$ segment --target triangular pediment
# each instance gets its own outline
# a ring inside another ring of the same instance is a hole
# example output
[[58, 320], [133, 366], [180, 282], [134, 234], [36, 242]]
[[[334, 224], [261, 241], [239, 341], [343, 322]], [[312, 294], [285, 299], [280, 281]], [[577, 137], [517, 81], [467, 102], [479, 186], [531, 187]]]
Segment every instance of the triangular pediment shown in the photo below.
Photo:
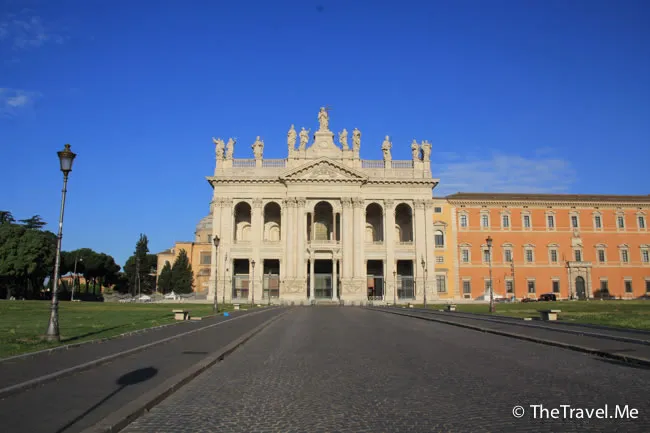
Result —
[[338, 181], [357, 181], [362, 182], [367, 180], [367, 175], [353, 168], [348, 167], [343, 164], [328, 158], [320, 158], [284, 172], [280, 177], [281, 180], [308, 180], [321, 181], [325, 180]]

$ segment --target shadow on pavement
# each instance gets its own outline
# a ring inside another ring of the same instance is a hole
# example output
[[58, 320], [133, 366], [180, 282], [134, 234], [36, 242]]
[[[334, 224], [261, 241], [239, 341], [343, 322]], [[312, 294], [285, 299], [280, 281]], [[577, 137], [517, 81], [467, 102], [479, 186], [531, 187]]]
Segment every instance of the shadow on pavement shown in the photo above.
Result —
[[56, 433], [62, 433], [96, 409], [125, 388], [130, 385], [132, 385], [146, 381], [154, 377], [158, 372], [157, 368], [147, 367], [146, 368], [138, 369], [122, 375], [116, 382], [119, 387], [81, 414], [56, 431]]
[[108, 328], [104, 328], [93, 332], [89, 332], [85, 334], [80, 335], [68, 338], [62, 339], [61, 342], [66, 343], [67, 343], [84, 338], [90, 336], [103, 333], [111, 330], [119, 328], [125, 326], [123, 325], [119, 325]]
[[595, 358], [601, 362], [602, 362], [614, 365], [622, 366], [623, 367], [639, 369], [644, 370], [650, 370], [650, 366], [640, 364], [631, 362], [627, 362], [611, 359], [597, 357], [599, 358]]

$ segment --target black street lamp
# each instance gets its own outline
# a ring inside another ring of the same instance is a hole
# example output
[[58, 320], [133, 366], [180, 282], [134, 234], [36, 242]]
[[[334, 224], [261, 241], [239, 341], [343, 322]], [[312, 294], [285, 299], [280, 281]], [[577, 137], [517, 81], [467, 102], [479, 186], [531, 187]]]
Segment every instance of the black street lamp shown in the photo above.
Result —
[[54, 277], [52, 293], [51, 311], [48, 328], [45, 337], [46, 341], [60, 341], [58, 314], [58, 283], [60, 267], [60, 256], [65, 202], [67, 187], [68, 176], [72, 169], [72, 165], [75, 158], [76, 154], [71, 151], [69, 143], [64, 145], [64, 150], [57, 152], [60, 162], [60, 168], [63, 173], [63, 184], [57, 241], [55, 261]]
[[255, 260], [252, 260], [251, 263], [252, 268], [251, 283], [251, 293], [252, 291], [251, 300], [251, 306], [254, 306], [254, 280], [255, 276], [254, 272], [255, 266]]
[[493, 284], [492, 275], [492, 265], [491, 261], [492, 255], [492, 245], [493, 239], [489, 235], [486, 240], [488, 248], [489, 275], [490, 293], [490, 304], [489, 308], [491, 313], [495, 313], [494, 296]]
[[219, 311], [218, 298], [218, 293], [217, 295], [218, 289], [218, 252], [220, 241], [219, 235], [215, 235], [213, 241], [215, 248], [216, 252], [215, 259], [215, 264], [214, 287], [214, 303], [213, 308], [216, 313], [220, 312]]
[[426, 281], [426, 264], [423, 255], [421, 255], [421, 264], [423, 271], [423, 275], [424, 281], [423, 285], [424, 297], [424, 307], [426, 310], [427, 306], [427, 300]]

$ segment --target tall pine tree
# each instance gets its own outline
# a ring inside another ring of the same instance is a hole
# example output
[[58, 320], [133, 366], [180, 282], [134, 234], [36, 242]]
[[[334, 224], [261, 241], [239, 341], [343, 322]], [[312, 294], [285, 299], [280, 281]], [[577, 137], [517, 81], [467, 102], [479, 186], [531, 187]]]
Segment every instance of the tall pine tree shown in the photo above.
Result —
[[139, 239], [136, 244], [135, 252], [126, 262], [124, 268], [125, 273], [128, 279], [130, 291], [133, 295], [138, 294], [138, 275], [140, 283], [140, 293], [151, 293], [155, 286], [155, 278], [157, 257], [153, 254], [149, 254], [147, 235], [141, 234]]
[[171, 288], [175, 293], [184, 294], [191, 293], [193, 290], [193, 273], [186, 251], [181, 249], [178, 256], [175, 261], [171, 271]]
[[158, 278], [158, 290], [164, 294], [171, 292], [172, 288], [172, 268], [170, 263], [167, 260], [164, 265]]

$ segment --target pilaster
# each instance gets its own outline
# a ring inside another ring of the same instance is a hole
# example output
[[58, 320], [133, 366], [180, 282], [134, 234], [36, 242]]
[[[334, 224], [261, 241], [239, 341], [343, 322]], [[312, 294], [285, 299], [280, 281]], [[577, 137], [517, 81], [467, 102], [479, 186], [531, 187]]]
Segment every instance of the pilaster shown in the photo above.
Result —
[[[437, 283], [435, 269], [435, 241], [433, 220], [434, 218], [432, 198], [424, 200], [425, 230], [425, 252], [424, 257], [427, 264], [428, 273], [427, 274], [427, 281], [428, 295], [428, 299], [437, 299], [438, 297]], [[449, 279], [450, 275], [447, 275], [447, 279]]]
[[305, 210], [306, 202], [306, 198], [297, 198], [297, 213], [298, 219], [296, 227], [297, 231], [297, 262], [296, 277], [304, 280], [306, 271], [305, 267], [306, 259], [306, 232], [307, 228], [306, 221], [306, 215]]
[[348, 197], [341, 198], [342, 212], [342, 219], [341, 224], [343, 229], [341, 238], [343, 251], [342, 258], [342, 278], [344, 281], [353, 277], [353, 250], [354, 240], [352, 236], [354, 225], [352, 207], [352, 200]]
[[[416, 300], [421, 302], [424, 298], [425, 278], [421, 262], [423, 257], [426, 263], [426, 231], [425, 200], [418, 199], [414, 201], [415, 242], [416, 258], [415, 256], [416, 278]], [[426, 287], [427, 293], [427, 299], [430, 299], [431, 289], [427, 283]]]
[[295, 199], [291, 198], [287, 198], [284, 202], [287, 228], [285, 230], [286, 235], [285, 240], [285, 252], [284, 250], [285, 263], [284, 267], [285, 273], [284, 277], [285, 281], [289, 281], [295, 279], [295, 246], [294, 248], [296, 234], [295, 209]]
[[384, 278], [387, 283], [386, 286], [386, 294], [385, 299], [392, 302], [395, 288], [395, 278], [392, 272], [396, 271], [396, 264], [394, 251], [395, 249], [395, 212], [393, 200], [389, 199], [384, 200], [384, 229], [385, 261], [385, 273]]
[[251, 253], [251, 260], [255, 260], [255, 270], [252, 276], [251, 281], [252, 288], [255, 292], [255, 300], [261, 300], [262, 286], [263, 264], [261, 260], [260, 254], [263, 238], [263, 227], [264, 223], [263, 218], [263, 203], [262, 199], [256, 198], [252, 200], [251, 224], [252, 228]]
[[353, 275], [355, 279], [365, 276], [365, 269], [363, 269], [364, 255], [364, 244], [362, 234], [364, 233], [365, 225], [363, 219], [363, 208], [364, 202], [363, 198], [354, 198], [352, 203], [353, 205], [353, 217], [354, 221], [353, 226], [354, 258], [353, 263]]

